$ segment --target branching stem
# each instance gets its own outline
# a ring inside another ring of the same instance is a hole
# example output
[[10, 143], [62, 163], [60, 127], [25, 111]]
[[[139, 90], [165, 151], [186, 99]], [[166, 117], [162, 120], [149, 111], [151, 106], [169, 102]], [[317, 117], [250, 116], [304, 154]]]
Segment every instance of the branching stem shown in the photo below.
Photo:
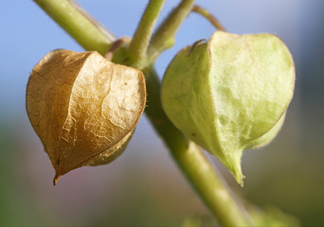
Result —
[[86, 50], [99, 50], [99, 53], [103, 55], [107, 52], [111, 45], [116, 39], [114, 35], [106, 29], [93, 18], [84, 10], [72, 0], [33, 0], [54, 20], [67, 32]]
[[226, 31], [222, 24], [207, 10], [203, 8], [198, 5], [194, 5], [192, 9], [192, 11], [197, 13], [203, 16], [204, 17], [212, 23], [217, 29], [222, 31]]
[[144, 60], [146, 56], [146, 52], [151, 38], [152, 33], [161, 10], [165, 2], [165, 0], [151, 0], [147, 6], [147, 7], [142, 17], [131, 42], [129, 50], [130, 64], [134, 65], [135, 66], [139, 64]]
[[152, 64], [158, 56], [165, 50], [173, 46], [175, 40], [175, 36], [178, 30], [191, 11], [193, 5], [196, 0], [182, 0], [180, 4], [173, 10], [159, 27], [153, 36], [150, 44], [148, 48], [148, 56], [150, 56]]
[[[218, 220], [222, 226], [252, 226], [252, 223], [246, 214], [244, 210], [235, 199], [221, 177], [214, 169], [201, 150], [194, 143], [189, 141], [168, 119], [163, 110], [160, 99], [160, 82], [153, 66], [153, 62], [146, 62], [147, 65], [142, 69], [145, 75], [148, 98], [148, 106], [145, 111], [155, 129], [169, 148], [174, 159], [202, 200]], [[88, 51], [97, 51], [103, 55], [105, 55], [116, 38], [109, 32], [104, 30], [92, 19], [88, 16], [70, 0], [33, 0], [40, 6], [79, 43]], [[191, 11], [194, 0], [183, 0], [158, 29], [146, 53], [153, 53], [155, 58], [164, 50], [170, 46], [170, 40], [173, 40], [176, 33], [183, 21]], [[155, 21], [151, 25], [148, 18], [156, 19], [165, 0], [151, 0], [146, 10], [147, 18], [144, 16], [136, 32], [130, 50], [131, 54], [134, 58], [132, 66], [135, 67], [142, 57], [147, 47]], [[140, 44], [141, 38], [141, 34], [137, 35], [137, 31], [146, 30], [145, 26], [151, 26], [147, 30], [143, 38], [145, 44]], [[158, 5], [153, 6], [151, 2], [155, 2]], [[134, 51], [138, 47], [140, 51]]]
[[170, 121], [165, 114], [160, 99], [160, 81], [153, 67], [143, 70], [146, 80], [147, 89], [148, 107], [144, 110], [157, 132], [162, 138], [169, 148], [170, 152], [177, 164], [202, 200], [217, 219], [222, 226], [253, 226], [253, 223], [244, 209], [236, 200], [224, 181], [217, 171], [213, 167], [204, 154], [196, 144], [190, 141], [179, 131], [175, 127]]

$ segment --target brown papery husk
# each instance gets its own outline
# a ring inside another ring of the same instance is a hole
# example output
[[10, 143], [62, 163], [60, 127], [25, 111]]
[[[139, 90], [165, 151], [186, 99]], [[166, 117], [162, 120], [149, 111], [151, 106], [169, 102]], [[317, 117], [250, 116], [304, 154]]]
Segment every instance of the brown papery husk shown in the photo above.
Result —
[[112, 63], [96, 52], [77, 53], [72, 51], [62, 50], [54, 50], [48, 54], [34, 67], [27, 85], [26, 105], [28, 116], [35, 131], [40, 138], [56, 172], [54, 185], [59, 177], [76, 168], [87, 165], [97, 165], [106, 164], [112, 161], [122, 153], [130, 139], [144, 109], [146, 100], [145, 80], [142, 71], [133, 68]]

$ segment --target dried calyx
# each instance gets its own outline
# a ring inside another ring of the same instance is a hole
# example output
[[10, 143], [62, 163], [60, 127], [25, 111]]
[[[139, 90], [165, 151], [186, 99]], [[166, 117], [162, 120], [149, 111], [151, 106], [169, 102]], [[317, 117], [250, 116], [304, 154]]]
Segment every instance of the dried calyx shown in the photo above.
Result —
[[59, 177], [74, 169], [84, 166], [90, 166], [106, 164], [118, 157], [125, 149], [143, 112], [146, 100], [145, 81], [141, 71], [133, 68], [112, 63], [96, 52], [90, 52], [78, 53], [66, 50], [55, 50], [46, 55], [33, 69], [27, 86], [26, 105], [28, 116], [35, 131], [40, 138], [56, 172], [54, 180], [54, 186]]
[[161, 98], [164, 110], [172, 122], [189, 138], [216, 156], [230, 171], [239, 183], [243, 185], [243, 177], [240, 163], [243, 150], [262, 146], [270, 142], [279, 131], [284, 120], [286, 110], [293, 96], [295, 76], [294, 64], [290, 52], [281, 40], [276, 36], [269, 34], [237, 35], [225, 32], [217, 31], [206, 44], [199, 42], [190, 47], [185, 48], [177, 54], [170, 64], [163, 78]]

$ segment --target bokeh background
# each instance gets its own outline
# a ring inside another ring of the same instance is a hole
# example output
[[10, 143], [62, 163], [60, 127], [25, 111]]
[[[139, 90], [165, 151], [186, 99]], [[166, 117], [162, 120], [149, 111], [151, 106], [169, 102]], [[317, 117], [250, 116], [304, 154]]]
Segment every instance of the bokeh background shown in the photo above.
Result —
[[[77, 51], [83, 50], [31, 0], [0, 0], [0, 184], [0, 226], [91, 226], [95, 225], [146, 226], [179, 226], [190, 215], [209, 215], [207, 211], [180, 173], [161, 141], [152, 129], [144, 114], [141, 119], [136, 132], [125, 153], [111, 164], [100, 167], [85, 167], [73, 171], [60, 179], [57, 186], [52, 186], [54, 171], [50, 162], [28, 120], [25, 109], [25, 91], [29, 74], [36, 63], [47, 53], [54, 49], [61, 48]], [[324, 99], [324, 0], [197, 0], [197, 4], [206, 8], [216, 16], [230, 32], [239, 34], [267, 32], [276, 34], [284, 40], [294, 57], [297, 75], [294, 98], [288, 110], [286, 121], [279, 135], [270, 145], [265, 148], [245, 152], [242, 161], [244, 173], [246, 177], [244, 188], [239, 188], [229, 174], [214, 157], [210, 157], [222, 172], [228, 183], [238, 195], [248, 201], [266, 209], [275, 207], [298, 218], [304, 226], [324, 226], [324, 107], [323, 103]], [[148, 0], [81, 0], [77, 2], [117, 36], [132, 36]], [[203, 38], [208, 39], [215, 30], [206, 20], [196, 14], [191, 14], [178, 33], [175, 46], [161, 55], [156, 64], [157, 69], [161, 77], [171, 58], [183, 47]], [[158, 21], [160, 21], [180, 1], [168, 0]]]

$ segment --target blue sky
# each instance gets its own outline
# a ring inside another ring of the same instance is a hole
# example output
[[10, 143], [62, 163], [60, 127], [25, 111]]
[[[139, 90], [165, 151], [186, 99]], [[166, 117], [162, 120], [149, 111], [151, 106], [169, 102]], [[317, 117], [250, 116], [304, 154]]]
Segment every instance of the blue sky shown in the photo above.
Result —
[[[78, 51], [83, 50], [31, 0], [0, 0], [0, 13], [1, 17], [0, 24], [1, 31], [0, 62], [0, 107], [0, 114], [9, 116], [22, 114], [24, 107], [24, 99], [25, 89], [29, 74], [34, 65], [47, 53], [54, 49], [60, 48]], [[198, 0], [197, 3], [213, 12], [230, 32], [237, 33], [252, 33], [271, 32], [279, 35], [286, 41], [288, 46], [297, 52], [299, 13], [302, 2], [297, 0], [273, 1], [243, 0], [220, 1], [208, 0]], [[92, 1], [88, 0], [80, 0], [79, 3], [97, 19], [111, 30], [117, 36], [129, 36], [133, 34], [147, 1], [117, 0], [111, 0], [107, 1], [101, 0]], [[203, 38], [208, 39], [215, 30], [208, 22], [196, 14], [191, 14], [177, 36], [178, 41], [174, 47], [159, 58], [156, 65], [158, 71], [161, 76], [169, 62], [179, 49]], [[160, 22], [178, 1], [168, 0], [159, 19]]]

